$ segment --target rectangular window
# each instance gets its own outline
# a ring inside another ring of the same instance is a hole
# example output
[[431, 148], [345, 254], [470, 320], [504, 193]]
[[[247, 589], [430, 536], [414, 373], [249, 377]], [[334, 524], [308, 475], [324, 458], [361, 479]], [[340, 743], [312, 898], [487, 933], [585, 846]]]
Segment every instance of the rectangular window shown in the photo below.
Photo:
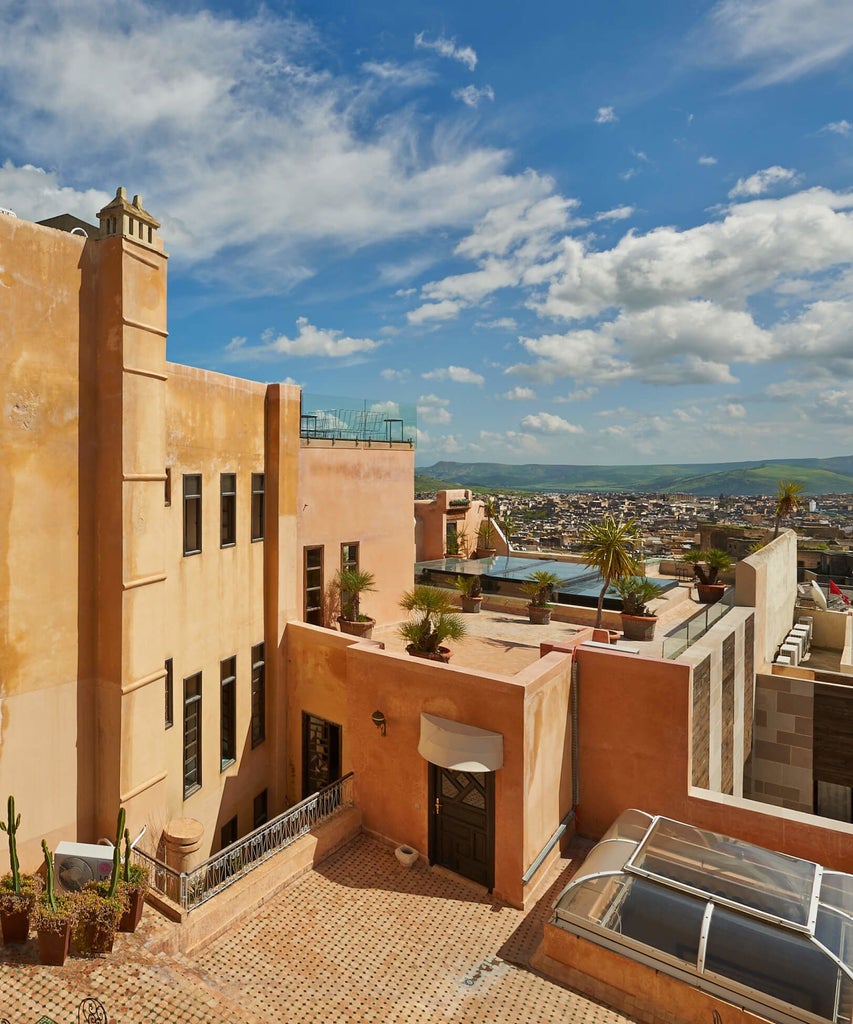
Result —
[[352, 543], [345, 543], [341, 545], [341, 569], [346, 570], [358, 570], [359, 566], [359, 545], [356, 541]]
[[253, 805], [253, 828], [257, 828], [266, 823], [268, 819], [268, 791], [265, 789], [254, 798]]
[[221, 672], [220, 707], [221, 711], [221, 771], [236, 761], [236, 746], [237, 742], [236, 723], [236, 657], [233, 656], [220, 662]]
[[167, 729], [172, 727], [174, 723], [173, 714], [173, 660], [170, 658], [165, 660], [165, 728]]
[[171, 486], [172, 482], [171, 477], [171, 467], [165, 467], [164, 494], [164, 504], [167, 508], [171, 506]]
[[232, 546], [236, 544], [236, 474], [230, 473], [220, 474], [221, 515], [220, 547]]
[[304, 621], [313, 624], [324, 625], [323, 592], [323, 546], [304, 548]]
[[252, 647], [251, 707], [251, 740], [253, 749], [265, 740], [265, 724], [266, 718], [265, 695], [265, 644], [261, 643]]
[[265, 533], [264, 517], [265, 513], [265, 475], [261, 473], [253, 473], [251, 478], [252, 486], [251, 519], [251, 538], [252, 542], [263, 540]]
[[221, 849], [225, 849], [228, 846], [236, 842], [238, 838], [238, 819], [236, 815], [223, 825], [220, 832], [220, 841]]
[[184, 679], [184, 720], [183, 755], [184, 800], [199, 789], [202, 783], [201, 759], [202, 697], [202, 673], [200, 672]]
[[202, 478], [200, 474], [193, 474], [183, 476], [183, 496], [184, 510], [183, 533], [183, 551], [184, 555], [200, 553], [202, 549]]

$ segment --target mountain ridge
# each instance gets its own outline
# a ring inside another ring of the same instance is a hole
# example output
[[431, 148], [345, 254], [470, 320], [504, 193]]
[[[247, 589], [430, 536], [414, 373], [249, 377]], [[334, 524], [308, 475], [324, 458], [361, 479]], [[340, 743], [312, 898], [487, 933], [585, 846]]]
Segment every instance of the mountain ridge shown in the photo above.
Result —
[[453, 487], [565, 493], [631, 491], [642, 493], [689, 493], [697, 496], [736, 495], [749, 496], [774, 495], [781, 480], [790, 480], [802, 484], [805, 495], [853, 493], [853, 455], [826, 458], [759, 460], [723, 463], [655, 464], [640, 466], [609, 466], [558, 464], [511, 464], [443, 461], [416, 469], [416, 480], [428, 478], [433, 486], [415, 489], [435, 489], [435, 484]]

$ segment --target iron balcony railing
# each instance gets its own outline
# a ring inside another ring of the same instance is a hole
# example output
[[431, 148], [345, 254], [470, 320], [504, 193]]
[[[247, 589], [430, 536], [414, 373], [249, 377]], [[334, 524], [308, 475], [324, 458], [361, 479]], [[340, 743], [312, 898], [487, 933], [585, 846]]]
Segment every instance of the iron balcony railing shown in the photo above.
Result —
[[415, 407], [395, 402], [370, 400], [359, 400], [302, 394], [300, 436], [307, 440], [340, 441], [366, 443], [407, 444], [414, 447], [417, 428]]
[[686, 649], [701, 637], [721, 618], [729, 612], [734, 605], [735, 592], [734, 588], [728, 587], [720, 601], [707, 606], [704, 612], [689, 621], [664, 639], [662, 650], [662, 657], [669, 659], [674, 659], [681, 655]]
[[349, 773], [251, 832], [238, 841], [186, 872], [179, 872], [139, 849], [134, 851], [137, 861], [149, 869], [151, 886], [187, 912], [197, 908], [339, 811], [354, 805], [353, 773]]

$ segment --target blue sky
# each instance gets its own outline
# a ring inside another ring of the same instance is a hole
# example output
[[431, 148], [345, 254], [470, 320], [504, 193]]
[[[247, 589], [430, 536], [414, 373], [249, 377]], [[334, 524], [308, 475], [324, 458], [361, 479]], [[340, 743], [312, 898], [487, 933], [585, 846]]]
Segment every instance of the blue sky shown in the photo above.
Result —
[[0, 205], [33, 220], [68, 211], [90, 220], [121, 184], [158, 218], [170, 258], [169, 359], [254, 379], [295, 381], [311, 393], [418, 405], [418, 465], [439, 460], [629, 464], [827, 456], [853, 453], [853, 4], [848, 0], [717, 0], [484, 3], [379, 2], [159, 4], [142, 0], [0, 0]]

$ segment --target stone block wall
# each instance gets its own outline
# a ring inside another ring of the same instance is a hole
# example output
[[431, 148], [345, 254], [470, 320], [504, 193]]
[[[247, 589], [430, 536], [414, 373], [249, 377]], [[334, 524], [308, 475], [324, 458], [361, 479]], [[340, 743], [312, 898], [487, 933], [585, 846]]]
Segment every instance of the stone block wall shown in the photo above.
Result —
[[757, 676], [753, 757], [751, 765], [752, 797], [763, 802], [805, 812], [813, 811], [813, 752], [814, 684], [809, 680], [775, 674]]

